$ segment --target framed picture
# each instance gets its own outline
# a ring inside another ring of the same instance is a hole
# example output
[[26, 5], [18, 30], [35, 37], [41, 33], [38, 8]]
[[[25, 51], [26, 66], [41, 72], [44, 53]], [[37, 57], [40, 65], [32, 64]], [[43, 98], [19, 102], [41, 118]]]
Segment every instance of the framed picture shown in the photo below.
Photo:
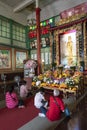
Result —
[[60, 41], [60, 63], [63, 65], [72, 66], [76, 66], [76, 30], [72, 30], [70, 31], [69, 31], [59, 35]]
[[10, 48], [6, 48], [0, 47], [0, 70], [5, 70], [6, 69], [7, 70], [12, 68], [12, 63], [11, 60], [12, 62], [12, 58], [11, 55], [12, 57], [12, 52]]
[[22, 62], [28, 58], [28, 54], [27, 51], [17, 50], [15, 50], [15, 68], [18, 69], [23, 69], [24, 67], [24, 63]]

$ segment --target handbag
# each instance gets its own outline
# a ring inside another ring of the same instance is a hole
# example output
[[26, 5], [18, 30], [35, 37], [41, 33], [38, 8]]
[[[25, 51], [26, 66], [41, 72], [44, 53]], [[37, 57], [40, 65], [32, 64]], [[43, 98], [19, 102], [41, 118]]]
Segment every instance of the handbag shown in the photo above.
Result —
[[58, 103], [55, 98], [56, 97], [53, 97], [55, 101], [55, 102], [59, 109], [60, 109], [60, 107]]
[[[67, 106], [64, 111], [65, 116], [69, 116], [68, 117], [70, 116], [70, 111]], [[60, 107], [58, 103], [55, 98], [56, 97], [53, 97], [57, 106], [58, 106], [59, 109]]]
[[68, 107], [66, 107], [64, 112], [65, 114], [65, 116], [70, 116], [70, 109], [69, 111]]

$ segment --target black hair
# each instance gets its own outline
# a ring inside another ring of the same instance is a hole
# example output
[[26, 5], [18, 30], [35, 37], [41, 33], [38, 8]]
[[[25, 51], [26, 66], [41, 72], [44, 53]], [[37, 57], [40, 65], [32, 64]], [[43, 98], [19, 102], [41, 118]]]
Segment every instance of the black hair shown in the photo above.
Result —
[[10, 86], [8, 92], [9, 90], [10, 95], [14, 90], [14, 86]]
[[39, 91], [43, 93], [45, 92], [45, 89], [42, 87], [40, 87]]
[[24, 79], [22, 82], [23, 86], [24, 85], [27, 83]]

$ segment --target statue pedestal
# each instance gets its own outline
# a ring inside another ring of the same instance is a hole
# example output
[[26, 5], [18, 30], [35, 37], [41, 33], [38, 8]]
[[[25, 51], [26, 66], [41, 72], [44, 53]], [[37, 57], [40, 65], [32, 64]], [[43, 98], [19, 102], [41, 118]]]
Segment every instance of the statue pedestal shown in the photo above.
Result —
[[28, 77], [24, 77], [24, 79], [27, 83], [26, 84], [28, 89], [31, 90], [32, 78]]

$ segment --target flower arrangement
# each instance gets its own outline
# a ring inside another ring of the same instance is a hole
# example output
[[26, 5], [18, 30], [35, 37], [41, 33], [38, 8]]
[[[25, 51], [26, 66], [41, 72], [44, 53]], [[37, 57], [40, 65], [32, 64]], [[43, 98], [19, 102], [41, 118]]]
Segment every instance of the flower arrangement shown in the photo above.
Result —
[[76, 71], [74, 74], [74, 76], [78, 76], [79, 77], [83, 76], [83, 73], [79, 71]]
[[38, 77], [36, 76], [33, 77], [33, 82], [34, 82], [38, 81]]
[[43, 80], [44, 77], [43, 74], [39, 74], [41, 75], [38, 75], [38, 79], [41, 80]]
[[75, 82], [74, 81], [72, 78], [69, 78], [67, 82], [68, 87], [72, 87], [75, 86]]
[[53, 74], [54, 78], [57, 78], [58, 76], [58, 70], [54, 70]]
[[48, 78], [52, 76], [52, 72], [53, 71], [49, 70], [45, 72], [44, 75], [44, 76]]
[[63, 70], [61, 74], [59, 74], [59, 70], [57, 69], [53, 71], [49, 70], [44, 72], [46, 73], [41, 74], [37, 76], [34, 76], [33, 79], [33, 84], [31, 85], [34, 85], [38, 87], [47, 87], [51, 88], [49, 87], [53, 88], [55, 87], [60, 89], [62, 90], [67, 89], [65, 90], [75, 91], [79, 88], [75, 86], [80, 86], [78, 85], [80, 81], [80, 77], [82, 76], [81, 72], [79, 72], [75, 71], [72, 76], [70, 72], [71, 72], [71, 71], [67, 69], [68, 70]]

